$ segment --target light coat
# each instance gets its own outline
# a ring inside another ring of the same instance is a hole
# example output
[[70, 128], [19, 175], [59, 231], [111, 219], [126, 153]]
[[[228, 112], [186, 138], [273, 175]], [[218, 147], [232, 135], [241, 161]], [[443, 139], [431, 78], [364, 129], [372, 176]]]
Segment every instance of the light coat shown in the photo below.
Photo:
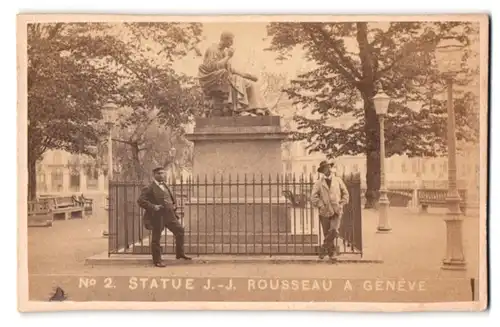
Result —
[[311, 194], [311, 204], [318, 209], [320, 217], [329, 217], [336, 214], [341, 215], [343, 211], [343, 206], [349, 203], [349, 194], [345, 184], [341, 178], [333, 175], [331, 175], [331, 185], [329, 189], [324, 173], [320, 175], [319, 179], [314, 184]]

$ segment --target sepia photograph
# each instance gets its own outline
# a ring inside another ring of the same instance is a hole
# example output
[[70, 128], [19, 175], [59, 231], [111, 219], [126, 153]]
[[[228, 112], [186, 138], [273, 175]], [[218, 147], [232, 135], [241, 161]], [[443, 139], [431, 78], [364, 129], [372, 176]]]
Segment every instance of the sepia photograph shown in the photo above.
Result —
[[488, 307], [487, 206], [488, 174], [489, 16], [476, 14], [447, 15], [293, 16], [182, 16], [39, 14], [17, 15], [18, 110], [18, 311], [121, 310], [203, 310], [440, 311], [482, 311]]

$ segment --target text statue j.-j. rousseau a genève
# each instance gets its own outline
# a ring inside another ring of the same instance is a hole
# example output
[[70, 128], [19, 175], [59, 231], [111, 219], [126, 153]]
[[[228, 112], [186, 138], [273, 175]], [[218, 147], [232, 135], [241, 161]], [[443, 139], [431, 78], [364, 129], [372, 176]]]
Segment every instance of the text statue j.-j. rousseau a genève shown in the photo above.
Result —
[[255, 84], [257, 78], [250, 74], [241, 72], [232, 67], [230, 62], [235, 50], [231, 47], [235, 36], [230, 32], [223, 32], [220, 38], [220, 42], [209, 47], [206, 51], [203, 59], [203, 63], [199, 66], [199, 82], [205, 97], [206, 109], [205, 116], [212, 116], [265, 115], [270, 115], [270, 112], [263, 103], [260, 93]]

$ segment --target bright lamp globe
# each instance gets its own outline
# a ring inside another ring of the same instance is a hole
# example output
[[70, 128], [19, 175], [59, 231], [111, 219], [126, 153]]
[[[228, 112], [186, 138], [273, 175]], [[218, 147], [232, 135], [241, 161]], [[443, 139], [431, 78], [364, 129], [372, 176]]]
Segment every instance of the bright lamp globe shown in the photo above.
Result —
[[450, 74], [455, 75], [461, 71], [461, 51], [463, 48], [462, 44], [456, 40], [445, 40], [440, 42], [436, 48], [435, 54], [437, 63], [437, 67], [441, 74]]
[[386, 115], [387, 113], [390, 100], [389, 96], [383, 92], [380, 92], [374, 96], [373, 99], [375, 107], [376, 114], [379, 115]]

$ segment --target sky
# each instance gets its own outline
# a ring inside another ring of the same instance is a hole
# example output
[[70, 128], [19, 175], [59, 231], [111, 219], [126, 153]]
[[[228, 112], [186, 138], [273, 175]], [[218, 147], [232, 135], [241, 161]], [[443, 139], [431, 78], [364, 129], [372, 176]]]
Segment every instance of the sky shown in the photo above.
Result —
[[[277, 53], [263, 50], [270, 45], [269, 40], [264, 40], [267, 36], [266, 27], [266, 23], [203, 23], [203, 36], [204, 40], [199, 44], [199, 48], [203, 54], [211, 44], [218, 43], [222, 32], [229, 31], [233, 33], [235, 37], [233, 46], [235, 52], [232, 63], [235, 68], [257, 75], [263, 70], [276, 73], [287, 73], [292, 77], [301, 70], [305, 69], [309, 69], [313, 67], [313, 63], [308, 63], [303, 59], [301, 51], [293, 51], [291, 59], [281, 63], [275, 61]], [[190, 55], [175, 63], [174, 65], [177, 71], [196, 77], [199, 64], [202, 62], [202, 57], [197, 57], [194, 55]]]

